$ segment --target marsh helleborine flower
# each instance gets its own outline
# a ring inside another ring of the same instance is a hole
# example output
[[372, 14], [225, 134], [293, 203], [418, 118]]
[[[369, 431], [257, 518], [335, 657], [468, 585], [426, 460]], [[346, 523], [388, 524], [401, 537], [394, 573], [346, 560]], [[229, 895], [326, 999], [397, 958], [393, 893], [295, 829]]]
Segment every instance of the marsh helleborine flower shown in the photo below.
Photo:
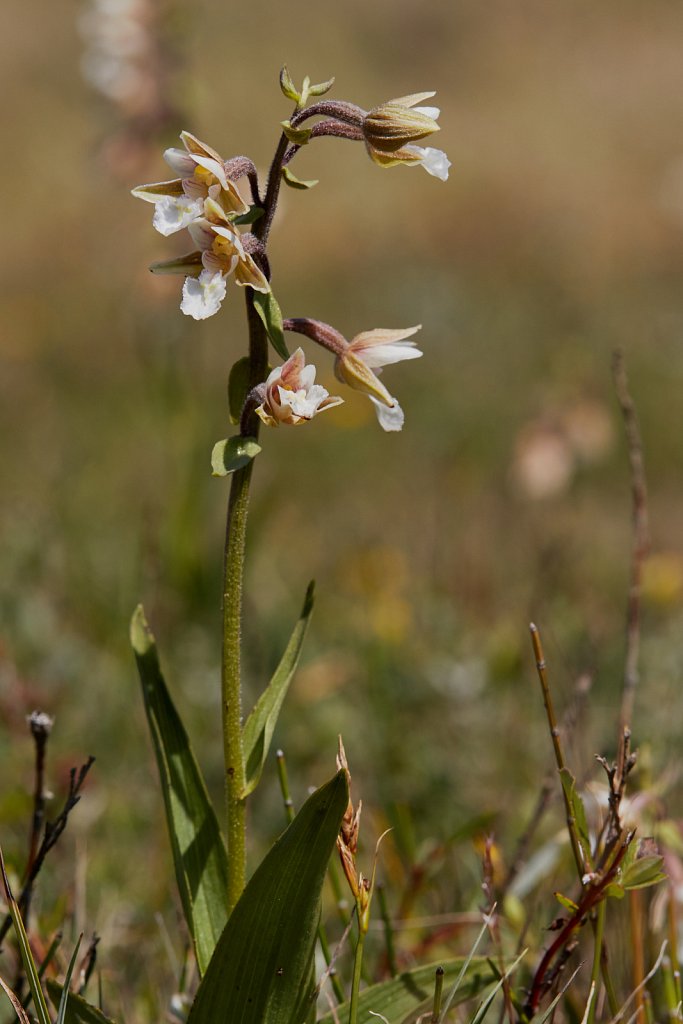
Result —
[[155, 205], [153, 225], [163, 235], [167, 236], [186, 227], [204, 212], [204, 200], [209, 197], [219, 204], [226, 214], [240, 215], [247, 212], [249, 208], [232, 181], [226, 178], [225, 163], [217, 152], [188, 132], [184, 131], [179, 135], [186, 149], [170, 148], [165, 151], [164, 158], [179, 177], [170, 181], [141, 185], [132, 190], [133, 195]]
[[267, 426], [296, 425], [307, 422], [319, 413], [342, 403], [343, 399], [337, 396], [331, 396], [323, 386], [315, 384], [316, 368], [313, 364], [306, 365], [303, 351], [299, 347], [283, 365], [274, 369], [269, 375], [263, 386], [265, 393], [262, 403], [254, 411]]
[[363, 119], [361, 128], [368, 152], [375, 163], [387, 167], [402, 164], [409, 165], [422, 165], [430, 174], [443, 180], [447, 180], [450, 163], [445, 153], [432, 147], [421, 147], [413, 144], [440, 130], [437, 120], [440, 112], [438, 107], [416, 105], [434, 96], [435, 92], [424, 92], [391, 100], [369, 111]]
[[378, 374], [383, 366], [405, 360], [419, 358], [422, 354], [413, 341], [406, 340], [417, 332], [421, 325], [401, 330], [381, 329], [370, 330], [356, 335], [338, 356], [335, 362], [335, 372], [338, 378], [353, 388], [367, 394], [375, 407], [379, 423], [385, 431], [398, 431], [402, 429], [405, 415], [398, 402], [388, 391], [379, 379]]

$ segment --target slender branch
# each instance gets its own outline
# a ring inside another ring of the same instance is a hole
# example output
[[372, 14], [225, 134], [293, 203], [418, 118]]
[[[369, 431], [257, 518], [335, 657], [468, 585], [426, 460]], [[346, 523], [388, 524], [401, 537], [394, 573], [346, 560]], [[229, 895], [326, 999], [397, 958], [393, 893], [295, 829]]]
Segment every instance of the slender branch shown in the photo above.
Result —
[[32, 819], [29, 846], [29, 853], [25, 873], [25, 879], [29, 876], [36, 857], [44, 821], [46, 799], [44, 785], [46, 748], [54, 720], [42, 712], [34, 711], [28, 718], [29, 729], [34, 740], [35, 752], [35, 776]]
[[[546, 665], [539, 630], [532, 622], [530, 629], [538, 676], [541, 688], [558, 771], [562, 772], [566, 767], [560, 736], [547, 678]], [[572, 850], [580, 882], [585, 872], [584, 861], [573, 815], [568, 797], [563, 787], [563, 798], [565, 807], [567, 826]]]
[[647, 495], [641, 434], [634, 403], [630, 391], [622, 351], [615, 351], [613, 359], [613, 374], [615, 390], [623, 418], [628, 449], [631, 482], [633, 535], [632, 542], [630, 580], [627, 608], [626, 653], [619, 726], [619, 741], [621, 750], [625, 730], [630, 730], [639, 675], [638, 661], [639, 657], [642, 578], [644, 562], [650, 547], [648, 523]]
[[[47, 855], [56, 844], [66, 827], [70, 814], [80, 799], [80, 793], [88, 773], [95, 759], [92, 755], [78, 771], [73, 767], [70, 771], [70, 779], [68, 792], [62, 809], [56, 819], [52, 822], [46, 822], [43, 837], [17, 902], [22, 915], [25, 915], [26, 900], [30, 898], [33, 885], [38, 876]], [[11, 925], [11, 917], [8, 913], [0, 926], [0, 945], [4, 939]]]

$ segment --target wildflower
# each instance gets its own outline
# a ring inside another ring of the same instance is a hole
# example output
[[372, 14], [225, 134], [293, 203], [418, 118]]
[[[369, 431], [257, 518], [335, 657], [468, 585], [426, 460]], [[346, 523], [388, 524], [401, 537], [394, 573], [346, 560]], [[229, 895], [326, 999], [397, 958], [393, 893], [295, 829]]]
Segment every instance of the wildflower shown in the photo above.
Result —
[[443, 180], [447, 180], [450, 163], [445, 153], [435, 148], [418, 146], [414, 143], [440, 130], [437, 120], [440, 113], [439, 108], [415, 105], [434, 96], [435, 92], [425, 92], [388, 101], [368, 112], [363, 119], [361, 128], [368, 152], [373, 161], [382, 166], [409, 165], [422, 165], [430, 174]]
[[305, 355], [300, 347], [289, 358], [283, 365], [273, 370], [263, 385], [264, 395], [262, 403], [254, 411], [267, 426], [296, 425], [309, 421], [318, 413], [342, 403], [343, 399], [337, 396], [331, 396], [323, 386], [315, 384], [316, 369], [314, 365], [305, 365]]
[[338, 378], [353, 388], [368, 394], [375, 407], [379, 423], [385, 431], [401, 431], [404, 421], [404, 414], [398, 402], [382, 384], [374, 370], [381, 371], [381, 367], [397, 362], [420, 357], [423, 353], [416, 346], [415, 342], [406, 340], [418, 331], [421, 325], [402, 330], [376, 329], [360, 333], [352, 339], [337, 357], [335, 364], [335, 372]]
[[204, 215], [192, 221], [187, 228], [198, 250], [182, 258], [154, 264], [151, 269], [159, 273], [183, 273], [187, 275], [183, 288], [181, 311], [197, 320], [205, 319], [217, 312], [226, 294], [226, 278], [234, 273], [235, 282], [241, 286], [249, 286], [260, 292], [269, 292], [270, 286], [267, 279], [245, 247], [247, 236], [243, 238], [217, 201], [210, 197], [204, 200]]
[[203, 216], [205, 200], [210, 198], [220, 206], [226, 215], [239, 215], [247, 212], [249, 208], [232, 181], [228, 180], [225, 171], [225, 163], [216, 151], [184, 130], [180, 137], [186, 149], [170, 148], [164, 154], [164, 159], [179, 177], [170, 181], [141, 185], [132, 190], [133, 195], [155, 205], [153, 225], [163, 235], [167, 236], [189, 226], [192, 222]]

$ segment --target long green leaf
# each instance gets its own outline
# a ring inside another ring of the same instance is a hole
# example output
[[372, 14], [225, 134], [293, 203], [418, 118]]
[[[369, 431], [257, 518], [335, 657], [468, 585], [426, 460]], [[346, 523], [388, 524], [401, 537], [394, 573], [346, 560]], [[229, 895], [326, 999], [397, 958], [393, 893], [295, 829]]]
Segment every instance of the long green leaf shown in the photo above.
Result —
[[172, 701], [161, 672], [154, 638], [145, 619], [143, 610], [140, 605], [131, 620], [131, 638], [141, 682], [145, 707], [159, 770], [177, 882], [185, 916], [194, 944], [199, 973], [204, 974], [227, 919], [227, 856], [215, 813], [185, 729]]
[[341, 771], [312, 795], [260, 864], [230, 917], [205, 976], [200, 984], [187, 1024], [299, 1024], [308, 1018], [310, 1001], [313, 997], [311, 967], [320, 909], [320, 896], [325, 874], [348, 800], [348, 786], [345, 772]]
[[[367, 988], [360, 993], [358, 1004], [358, 1020], [369, 1021], [371, 1013], [379, 1014], [391, 1024], [413, 1024], [418, 1018], [432, 1009], [436, 970], [440, 965], [444, 971], [444, 988], [454, 983], [463, 968], [466, 958], [462, 957], [419, 967], [403, 973], [388, 981], [379, 983]], [[485, 957], [471, 958], [465, 975], [462, 979], [452, 1005], [456, 1005], [475, 996], [497, 979]], [[339, 1021], [348, 1020], [349, 1004], [345, 1003], [336, 1008], [335, 1012]], [[323, 1017], [317, 1024], [334, 1024], [335, 1017], [330, 1013]]]
[[[64, 1024], [112, 1024], [111, 1019], [104, 1014], [101, 1010], [88, 1002], [81, 996], [70, 991], [66, 1005], [64, 1020]], [[53, 1005], [59, 1006], [63, 995], [64, 987], [53, 979], [47, 981], [48, 992]]]
[[248, 796], [258, 785], [281, 707], [298, 664], [314, 601], [314, 583], [311, 582], [308, 587], [301, 613], [282, 658], [269, 684], [257, 701], [244, 726], [243, 734], [244, 752], [246, 768], [246, 784], [243, 796]]
[[49, 1012], [41, 985], [37, 966], [34, 959], [19, 908], [11, 890], [5, 869], [4, 861], [0, 849], [0, 869], [6, 902], [16, 932], [20, 955], [22, 963], [34, 1001], [35, 1011], [39, 1024], [51, 1024]]
[[76, 961], [83, 935], [81, 933], [75, 947], [68, 966], [58, 1007], [58, 1011], [57, 1024], [65, 1024], [68, 1002], [71, 995], [70, 990], [70, 984]]

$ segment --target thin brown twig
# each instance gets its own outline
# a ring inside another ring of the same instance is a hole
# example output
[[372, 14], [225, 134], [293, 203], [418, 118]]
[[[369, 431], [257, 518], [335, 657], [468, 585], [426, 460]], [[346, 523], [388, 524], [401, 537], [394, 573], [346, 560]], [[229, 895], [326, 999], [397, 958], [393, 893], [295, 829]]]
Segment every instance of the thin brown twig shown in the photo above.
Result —
[[629, 458], [632, 504], [632, 518], [633, 528], [630, 577], [627, 607], [626, 652], [619, 727], [619, 744], [623, 743], [624, 730], [631, 728], [631, 724], [636, 691], [639, 678], [639, 659], [642, 581], [644, 563], [650, 547], [646, 482], [645, 477], [642, 438], [634, 403], [631, 395], [622, 351], [618, 350], [614, 353], [612, 366], [615, 391], [623, 417]]
[[[69, 788], [61, 811], [54, 821], [45, 823], [43, 837], [17, 902], [23, 917], [25, 913], [26, 900], [30, 901], [33, 886], [47, 855], [56, 844], [66, 827], [70, 813], [79, 801], [82, 788], [86, 778], [95, 758], [90, 756], [77, 772], [76, 767], [70, 770]], [[4, 939], [12, 923], [11, 917], [8, 913], [0, 926], [0, 945]]]

